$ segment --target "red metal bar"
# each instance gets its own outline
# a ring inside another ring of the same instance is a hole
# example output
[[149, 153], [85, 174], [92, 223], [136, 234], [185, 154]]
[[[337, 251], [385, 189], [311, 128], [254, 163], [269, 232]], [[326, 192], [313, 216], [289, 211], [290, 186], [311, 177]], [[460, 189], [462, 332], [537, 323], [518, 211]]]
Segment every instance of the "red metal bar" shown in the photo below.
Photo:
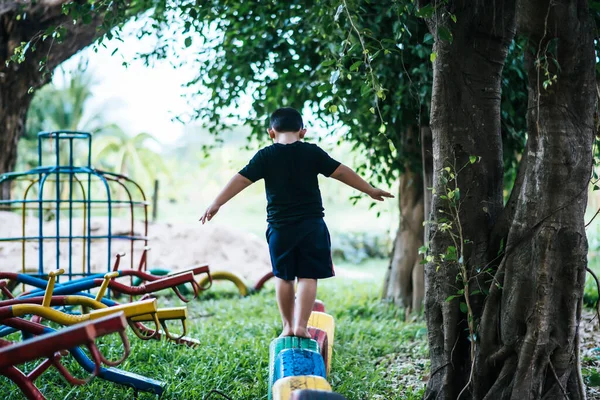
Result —
[[[184, 337], [175, 338], [167, 337], [167, 339], [173, 342], [178, 344], [182, 344], [192, 348], [198, 347], [201, 344], [200, 341], [194, 338], [183, 336]], [[162, 332], [157, 332], [153, 329], [149, 328], [142, 323], [137, 322], [133, 324], [135, 324], [137, 328], [140, 332], [145, 334], [149, 337], [152, 336], [152, 338], [159, 340], [164, 336]]]
[[58, 353], [55, 353], [52, 357], [45, 360], [40, 364], [32, 371], [27, 375], [27, 377], [30, 381], [34, 382], [37, 378], [54, 364], [53, 362], [55, 358], [55, 357], [59, 357]]
[[[130, 286], [111, 280], [109, 284], [109, 288], [117, 292], [133, 295], [140, 295], [148, 293], [153, 293], [165, 289], [174, 288], [177, 286], [182, 284], [195, 282], [194, 278], [194, 274], [190, 272], [190, 273], [163, 277], [154, 280], [149, 283], [138, 286]], [[103, 280], [102, 278], [94, 279], [94, 283], [98, 286], [102, 284]]]
[[7, 367], [7, 368], [0, 370], [0, 374], [5, 376], [16, 384], [28, 400], [44, 400], [46, 399], [43, 394], [39, 391], [32, 381], [27, 378], [22, 372], [15, 367]]
[[267, 272], [262, 278], [260, 278], [254, 286], [254, 289], [259, 292], [267, 281], [274, 277], [274, 275], [272, 271]]
[[96, 325], [101, 326], [104, 332], [109, 333], [123, 331], [126, 326], [126, 322], [124, 314], [120, 313], [116, 315], [97, 320], [75, 325], [50, 334], [41, 335], [24, 342], [20, 342], [4, 348], [0, 349], [0, 369], [17, 364], [21, 364], [31, 360], [43, 357], [52, 357], [56, 351], [84, 344], [93, 343], [99, 333], [96, 329]]

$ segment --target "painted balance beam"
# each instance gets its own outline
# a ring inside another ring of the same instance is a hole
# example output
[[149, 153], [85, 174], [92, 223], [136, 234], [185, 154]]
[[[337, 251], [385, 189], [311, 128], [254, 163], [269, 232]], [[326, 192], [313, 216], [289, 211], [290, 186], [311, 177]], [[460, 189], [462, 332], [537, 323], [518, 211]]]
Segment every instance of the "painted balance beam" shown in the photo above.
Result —
[[334, 320], [332, 316], [323, 312], [313, 311], [310, 316], [308, 322], [308, 326], [320, 329], [327, 333], [328, 345], [328, 353], [326, 363], [327, 374], [328, 376], [331, 368], [332, 352], [334, 341], [335, 325]]
[[324, 303], [320, 300], [316, 299], [313, 306], [313, 311], [321, 312], [325, 313], [325, 307]]
[[340, 394], [323, 390], [303, 389], [293, 391], [291, 395], [290, 400], [348, 400]]
[[275, 361], [281, 351], [288, 349], [305, 349], [319, 352], [320, 350], [318, 343], [312, 339], [291, 336], [287, 337], [282, 337], [272, 340], [269, 347], [269, 371], [268, 394], [268, 398], [272, 399], [272, 387], [275, 381], [274, 379], [275, 373]]
[[314, 389], [331, 392], [331, 387], [325, 378], [318, 376], [293, 376], [291, 377], [286, 377], [278, 380], [273, 386], [273, 400], [289, 400], [293, 391], [303, 389]]
[[275, 382], [282, 378], [292, 376], [309, 376], [307, 375], [320, 376], [326, 379], [326, 368], [322, 356], [316, 351], [305, 349], [285, 349], [280, 352], [275, 359], [273, 371], [273, 380]]
[[319, 346], [319, 351], [323, 359], [326, 366], [328, 365], [329, 355], [329, 350], [328, 337], [326, 332], [318, 328], [308, 326], [308, 331], [312, 339], [316, 341]]
[[[160, 395], [164, 392], [164, 383], [154, 379], [112, 367], [101, 367], [97, 373], [97, 376], [102, 379], [134, 388], [135, 390], [149, 392]], [[22, 332], [25, 339], [30, 340], [37, 335], [42, 335], [51, 334], [58, 331], [43, 325], [19, 318], [10, 318], [2, 321], [3, 324], [11, 327]], [[89, 373], [93, 373], [96, 369], [95, 362], [88, 357], [83, 350], [78, 347], [73, 347], [68, 349], [75, 360], [83, 369]], [[65, 375], [66, 368], [58, 371], [70, 382], [77, 382], [76, 378], [71, 379]]]

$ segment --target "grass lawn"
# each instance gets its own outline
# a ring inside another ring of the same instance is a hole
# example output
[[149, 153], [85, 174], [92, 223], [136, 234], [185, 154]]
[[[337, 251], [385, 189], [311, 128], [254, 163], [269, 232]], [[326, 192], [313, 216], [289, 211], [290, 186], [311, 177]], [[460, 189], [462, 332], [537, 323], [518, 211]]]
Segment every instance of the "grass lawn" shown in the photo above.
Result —
[[[131, 335], [132, 353], [120, 368], [164, 381], [167, 387], [162, 399], [204, 399], [213, 388], [219, 390], [236, 400], [267, 399], [268, 363], [268, 344], [281, 332], [272, 283], [268, 283], [262, 292], [242, 299], [235, 295], [233, 286], [229, 283], [216, 284], [212, 294], [189, 305], [190, 322], [189, 335], [200, 340], [203, 344], [196, 350], [162, 341], [143, 342]], [[373, 277], [356, 279], [338, 278], [321, 282], [318, 297], [324, 301], [328, 312], [334, 316], [336, 325], [335, 342], [331, 375], [328, 379], [334, 389], [351, 400], [366, 399], [420, 399], [422, 395], [422, 384], [403, 386], [402, 375], [410, 370], [413, 375], [415, 367], [426, 374], [427, 362], [426, 332], [423, 322], [405, 323], [403, 316], [396, 308], [381, 303], [378, 299], [385, 260], [354, 267], [350, 270], [368, 272]], [[73, 387], [65, 383], [55, 371], [47, 371], [36, 383], [48, 399], [116, 399], [133, 398], [133, 390], [98, 379], [82, 387]], [[4, 378], [0, 378], [0, 388], [6, 400], [23, 398], [16, 386]], [[116, 359], [119, 354], [118, 340], [104, 339], [100, 350]], [[162, 306], [176, 304], [173, 299], [164, 297], [159, 300]], [[139, 399], [151, 399], [157, 397], [142, 393]], [[416, 361], [398, 364], [397, 359]], [[216, 393], [209, 399], [221, 399]]]

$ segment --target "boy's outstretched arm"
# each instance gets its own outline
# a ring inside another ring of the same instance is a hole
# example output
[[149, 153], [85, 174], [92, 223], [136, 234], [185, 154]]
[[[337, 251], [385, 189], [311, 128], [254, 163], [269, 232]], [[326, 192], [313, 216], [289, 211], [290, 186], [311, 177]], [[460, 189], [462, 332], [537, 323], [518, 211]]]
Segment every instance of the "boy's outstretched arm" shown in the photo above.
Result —
[[238, 173], [239, 174], [234, 175], [208, 208], [200, 219], [203, 225], [206, 222], [211, 220], [217, 213], [222, 205], [223, 205], [253, 183], [252, 181]]
[[363, 179], [350, 168], [342, 164], [329, 176], [368, 195], [372, 198], [379, 201], [383, 201], [385, 197], [390, 198], [395, 197], [391, 194], [383, 190], [375, 188]]

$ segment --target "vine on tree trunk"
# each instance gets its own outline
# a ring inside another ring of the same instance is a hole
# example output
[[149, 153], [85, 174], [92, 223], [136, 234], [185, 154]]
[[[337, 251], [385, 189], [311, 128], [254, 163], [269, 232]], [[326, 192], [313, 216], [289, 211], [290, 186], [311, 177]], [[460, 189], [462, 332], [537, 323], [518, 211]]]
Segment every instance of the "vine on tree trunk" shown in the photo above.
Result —
[[[471, 369], [468, 380], [458, 396], [459, 399], [463, 393], [472, 383], [476, 349], [477, 335], [477, 326], [471, 296], [489, 294], [489, 290], [480, 286], [474, 290], [473, 282], [478, 283], [478, 278], [483, 275], [487, 275], [493, 279], [492, 269], [487, 266], [477, 269], [475, 274], [471, 273], [464, 256], [465, 252], [465, 245], [473, 242], [465, 236], [460, 216], [462, 202], [458, 179], [459, 175], [465, 168], [480, 161], [481, 157], [471, 155], [468, 162], [458, 168], [455, 160], [439, 171], [443, 192], [439, 196], [442, 201], [443, 208], [436, 210], [442, 216], [434, 220], [425, 221], [424, 224], [428, 224], [436, 227], [435, 233], [431, 240], [438, 234], [447, 234], [453, 243], [446, 248], [444, 253], [432, 254], [427, 243], [419, 249], [419, 253], [424, 255], [423, 264], [432, 263], [436, 266], [436, 273], [440, 268], [453, 264], [458, 267], [458, 273], [456, 277], [456, 293], [446, 298], [446, 303], [459, 299], [461, 312], [466, 315], [469, 333]], [[432, 187], [432, 194], [436, 195], [436, 190]]]

